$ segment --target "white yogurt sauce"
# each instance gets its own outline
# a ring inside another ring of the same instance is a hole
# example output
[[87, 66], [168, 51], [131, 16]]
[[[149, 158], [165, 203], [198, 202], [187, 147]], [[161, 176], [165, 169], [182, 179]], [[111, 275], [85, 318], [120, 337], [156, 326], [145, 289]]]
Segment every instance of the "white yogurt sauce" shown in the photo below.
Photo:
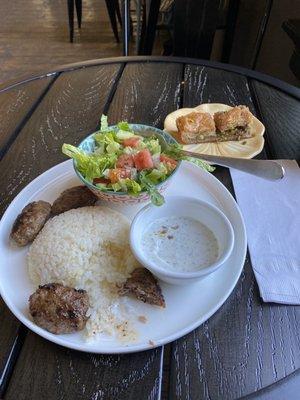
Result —
[[217, 260], [219, 251], [217, 239], [211, 230], [206, 226], [197, 220], [187, 217], [167, 217], [158, 219], [151, 223], [144, 233], [141, 240], [142, 250], [147, 259], [152, 261], [158, 266], [162, 268], [179, 272], [189, 272], [196, 271], [209, 265]]

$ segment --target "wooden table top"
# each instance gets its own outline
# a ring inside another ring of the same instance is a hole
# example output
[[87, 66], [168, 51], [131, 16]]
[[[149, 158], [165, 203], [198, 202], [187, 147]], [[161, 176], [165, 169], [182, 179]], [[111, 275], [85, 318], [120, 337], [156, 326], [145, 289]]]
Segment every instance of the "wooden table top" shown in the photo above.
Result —
[[[262, 303], [248, 254], [242, 274], [233, 292], [223, 306], [207, 321], [196, 330], [168, 345], [148, 351], [126, 355], [102, 355], [88, 354], [66, 349], [45, 340], [28, 330], [17, 321], [0, 298], [0, 397], [6, 400], [71, 399], [111, 400], [116, 399], [227, 400], [237, 399], [255, 393], [255, 398], [263, 398], [265, 388], [295, 376], [300, 366], [300, 307]], [[123, 119], [162, 127], [165, 116], [178, 107], [188, 107], [207, 102], [247, 105], [266, 126], [265, 147], [259, 158], [300, 158], [300, 90], [277, 80], [234, 66], [187, 59], [148, 57], [129, 57], [100, 60], [63, 67], [56, 71], [0, 89], [1, 128], [0, 133], [0, 191], [0, 209], [1, 215], [18, 192], [41, 173], [65, 159], [60, 150], [63, 142], [76, 143], [98, 127], [101, 114], [107, 114], [111, 124]], [[214, 175], [234, 194], [230, 175], [227, 169], [218, 167]]]

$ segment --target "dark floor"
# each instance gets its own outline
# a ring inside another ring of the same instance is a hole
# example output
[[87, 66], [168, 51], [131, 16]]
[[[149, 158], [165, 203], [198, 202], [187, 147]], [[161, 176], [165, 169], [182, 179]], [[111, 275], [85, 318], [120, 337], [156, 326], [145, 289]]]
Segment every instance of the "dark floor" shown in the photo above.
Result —
[[0, 14], [1, 18], [0, 33], [0, 83], [28, 75], [35, 72], [48, 70], [58, 65], [91, 59], [122, 55], [122, 45], [116, 43], [110, 25], [104, 0], [83, 0], [83, 18], [81, 31], [75, 30], [75, 39], [73, 44], [69, 43], [67, 7], [67, 0], [0, 0]]
[[[0, 0], [0, 84], [10, 80], [15, 80], [33, 73], [46, 71], [59, 65], [91, 59], [118, 56], [122, 56], [122, 44], [116, 43], [110, 25], [104, 0], [83, 0], [83, 19], [81, 32], [75, 29], [75, 39], [73, 44], [69, 43], [67, 7], [67, 0]], [[299, 82], [289, 69], [289, 62], [294, 46], [281, 27], [282, 22], [290, 17], [294, 11], [299, 13], [299, 0], [274, 1], [268, 25], [258, 57], [257, 70], [277, 77], [295, 85], [299, 86]], [[243, 29], [239, 28], [235, 36], [233, 46], [233, 52], [230, 63], [252, 68], [248, 59], [252, 57], [257, 35], [257, 26], [251, 34], [247, 26], [243, 26], [243, 21], [253, 17], [253, 11], [247, 0], [242, 0], [240, 9], [239, 18]], [[164, 37], [161, 33], [156, 39], [153, 54], [160, 54]], [[263, 5], [267, 0], [252, 0], [260, 10], [257, 16], [257, 22], [258, 26], [263, 14]], [[220, 44], [217, 39], [212, 58], [218, 61], [218, 49]], [[135, 46], [132, 42], [130, 54], [135, 55]]]

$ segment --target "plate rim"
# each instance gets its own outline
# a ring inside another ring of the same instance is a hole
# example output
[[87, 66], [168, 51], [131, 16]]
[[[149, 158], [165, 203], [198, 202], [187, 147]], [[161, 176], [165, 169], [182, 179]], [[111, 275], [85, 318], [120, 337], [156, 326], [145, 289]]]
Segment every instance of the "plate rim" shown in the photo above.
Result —
[[[242, 260], [239, 271], [231, 283], [230, 287], [213, 308], [203, 317], [199, 318], [194, 322], [179, 330], [174, 333], [154, 342], [154, 344], [147, 343], [122, 345], [114, 348], [108, 348], [108, 351], [104, 348], [90, 347], [88, 342], [83, 342], [79, 344], [72, 342], [65, 341], [61, 336], [55, 335], [41, 328], [21, 313], [14, 305], [6, 295], [0, 280], [0, 294], [6, 305], [17, 319], [33, 332], [46, 339], [54, 343], [74, 350], [96, 354], [121, 354], [132, 353], [149, 350], [156, 348], [174, 341], [186, 335], [194, 330], [210, 318], [225, 302], [230, 296], [238, 281], [243, 270], [247, 251], [247, 239], [244, 221], [238, 205], [234, 198], [226, 187], [213, 175], [203, 170], [199, 170], [212, 180], [213, 184], [225, 191], [235, 209], [239, 218], [240, 227], [242, 231], [242, 243], [243, 247], [241, 248]], [[48, 184], [50, 185], [53, 181], [71, 173], [67, 169], [71, 164], [73, 160], [68, 160], [53, 166], [42, 173], [30, 182], [16, 195], [3, 214], [0, 221], [0, 234], [3, 227], [7, 216], [14, 205], [24, 193], [29, 190], [31, 186], [35, 184], [44, 177], [57, 169], [62, 171], [58, 173]]]

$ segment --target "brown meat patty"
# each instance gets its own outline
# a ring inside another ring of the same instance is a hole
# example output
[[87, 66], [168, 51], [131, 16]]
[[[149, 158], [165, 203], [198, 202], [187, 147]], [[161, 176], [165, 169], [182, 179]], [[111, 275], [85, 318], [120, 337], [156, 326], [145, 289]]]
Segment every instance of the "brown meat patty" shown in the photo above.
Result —
[[156, 279], [151, 272], [144, 268], [136, 268], [131, 275], [123, 285], [119, 289], [119, 295], [126, 295], [130, 294], [136, 297], [137, 299], [149, 304], [156, 305], [160, 307], [165, 307], [165, 301], [160, 287]]
[[89, 308], [89, 300], [87, 292], [84, 290], [79, 290], [56, 283], [49, 283], [38, 288], [29, 298], [29, 309], [35, 323], [50, 332], [55, 334], [70, 333], [82, 330], [85, 326], [88, 319], [86, 315]]
[[65, 212], [69, 210], [87, 206], [93, 206], [97, 200], [97, 197], [90, 191], [88, 187], [84, 186], [77, 186], [64, 190], [60, 195], [54, 202], [52, 206], [52, 214], [55, 215]]
[[42, 201], [36, 201], [28, 204], [17, 217], [13, 225], [10, 237], [20, 246], [24, 246], [33, 241], [39, 232], [43, 227], [45, 223], [49, 217], [51, 212], [51, 206], [48, 202]]

